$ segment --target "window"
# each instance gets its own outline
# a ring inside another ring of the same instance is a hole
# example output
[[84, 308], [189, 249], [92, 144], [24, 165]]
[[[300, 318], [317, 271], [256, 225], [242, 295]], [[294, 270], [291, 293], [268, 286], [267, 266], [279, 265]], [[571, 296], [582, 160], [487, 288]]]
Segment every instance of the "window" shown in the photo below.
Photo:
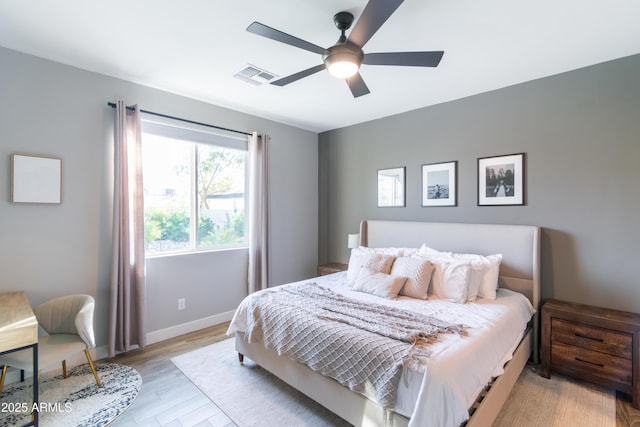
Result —
[[149, 121], [143, 121], [142, 132], [145, 244], [147, 256], [246, 246], [246, 230], [247, 140]]

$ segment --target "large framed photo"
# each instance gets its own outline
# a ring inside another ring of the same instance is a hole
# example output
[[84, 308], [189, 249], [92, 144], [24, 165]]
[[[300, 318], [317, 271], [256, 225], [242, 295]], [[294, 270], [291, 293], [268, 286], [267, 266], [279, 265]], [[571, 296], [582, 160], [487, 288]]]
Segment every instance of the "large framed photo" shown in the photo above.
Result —
[[40, 156], [17, 154], [11, 154], [11, 203], [20, 204], [26, 204], [30, 203], [39, 204], [62, 204], [62, 159], [48, 156]]
[[384, 169], [378, 170], [377, 182], [378, 194], [378, 207], [405, 207], [405, 167], [398, 167], [396, 168]]
[[478, 206], [484, 206], [507, 205], [524, 205], [524, 153], [482, 158], [478, 158]]
[[456, 176], [457, 170], [457, 161], [451, 161], [442, 163], [426, 164], [422, 166], [422, 207], [433, 206], [457, 206]]

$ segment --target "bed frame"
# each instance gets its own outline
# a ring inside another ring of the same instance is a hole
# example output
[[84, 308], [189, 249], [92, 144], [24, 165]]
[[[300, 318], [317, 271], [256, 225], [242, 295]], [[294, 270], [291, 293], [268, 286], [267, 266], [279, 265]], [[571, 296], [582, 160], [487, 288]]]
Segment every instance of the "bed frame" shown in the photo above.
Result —
[[[465, 426], [471, 427], [491, 425], [498, 414], [528, 360], [532, 355], [534, 363], [538, 363], [538, 328], [540, 261], [540, 228], [533, 226], [485, 224], [440, 223], [425, 222], [364, 220], [360, 226], [360, 238], [362, 246], [377, 247], [419, 247], [424, 243], [437, 250], [488, 255], [500, 253], [503, 257], [500, 269], [499, 286], [522, 293], [530, 300], [536, 311], [529, 328], [510, 361], [505, 365], [504, 374], [496, 378], [479, 397], [474, 407], [470, 409], [470, 417]], [[245, 355], [256, 363], [352, 424], [358, 426], [384, 426], [385, 415], [383, 408], [361, 395], [353, 392], [333, 380], [315, 372], [304, 365], [279, 356], [274, 350], [245, 342], [243, 334], [236, 332], [236, 349], [240, 355]], [[393, 413], [392, 426], [407, 426], [410, 420], [403, 416]]]

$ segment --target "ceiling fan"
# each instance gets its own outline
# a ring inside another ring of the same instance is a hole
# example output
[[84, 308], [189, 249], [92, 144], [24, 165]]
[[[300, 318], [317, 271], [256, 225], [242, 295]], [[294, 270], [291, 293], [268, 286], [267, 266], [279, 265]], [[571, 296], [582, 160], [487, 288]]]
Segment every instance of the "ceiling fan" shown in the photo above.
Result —
[[354, 97], [365, 95], [370, 92], [359, 72], [360, 64], [403, 66], [437, 67], [444, 53], [443, 51], [421, 52], [406, 52], [364, 53], [362, 49], [369, 40], [405, 0], [370, 0], [347, 38], [344, 32], [351, 27], [355, 17], [349, 12], [339, 12], [334, 17], [334, 23], [342, 33], [336, 44], [326, 49], [255, 21], [247, 27], [247, 31], [289, 45], [322, 55], [323, 63], [279, 79], [270, 83], [279, 86], [284, 86], [316, 73], [326, 68], [335, 77], [345, 79]]

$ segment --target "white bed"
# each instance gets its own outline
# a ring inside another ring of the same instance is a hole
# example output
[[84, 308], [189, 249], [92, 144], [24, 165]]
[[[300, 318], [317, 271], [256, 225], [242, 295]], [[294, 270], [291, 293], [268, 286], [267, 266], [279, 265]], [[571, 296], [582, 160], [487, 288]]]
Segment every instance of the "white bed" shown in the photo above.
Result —
[[[475, 320], [503, 312], [503, 307], [513, 303], [522, 307], [523, 298], [515, 293], [524, 294], [535, 310], [539, 308], [539, 228], [530, 226], [464, 224], [390, 221], [363, 221], [361, 225], [361, 242], [363, 246], [419, 248], [423, 243], [442, 251], [488, 255], [503, 254], [498, 283], [501, 289], [495, 301], [480, 300], [476, 303], [463, 305], [442, 301], [430, 301], [432, 310], [448, 313], [452, 322], [464, 315], [471, 329], [470, 337], [446, 337], [432, 347], [434, 351], [424, 375], [405, 369], [393, 413], [393, 425], [423, 425], [456, 426], [464, 422], [471, 411], [467, 425], [490, 425], [497, 414], [530, 355], [537, 361], [537, 315], [532, 318], [530, 329], [525, 326], [531, 312], [515, 314], [514, 318], [500, 318], [495, 327], [508, 328], [519, 323], [522, 329], [508, 332], [501, 329], [487, 331], [496, 338], [509, 337], [496, 344], [481, 339], [473, 327]], [[241, 305], [228, 331], [236, 334], [236, 350], [246, 356], [354, 425], [384, 425], [385, 410], [373, 401], [342, 386], [334, 380], [323, 376], [303, 365], [280, 356], [273, 350], [256, 343], [246, 343], [243, 335], [245, 314]], [[344, 283], [345, 272], [312, 280], [318, 284], [340, 288], [346, 293], [351, 292]], [[421, 302], [408, 300], [409, 306], [414, 305], [416, 310], [422, 310]], [[363, 299], [380, 300], [377, 296], [365, 295]], [[483, 387], [496, 376], [487, 392]], [[495, 348], [501, 348], [500, 354], [491, 354]]]

